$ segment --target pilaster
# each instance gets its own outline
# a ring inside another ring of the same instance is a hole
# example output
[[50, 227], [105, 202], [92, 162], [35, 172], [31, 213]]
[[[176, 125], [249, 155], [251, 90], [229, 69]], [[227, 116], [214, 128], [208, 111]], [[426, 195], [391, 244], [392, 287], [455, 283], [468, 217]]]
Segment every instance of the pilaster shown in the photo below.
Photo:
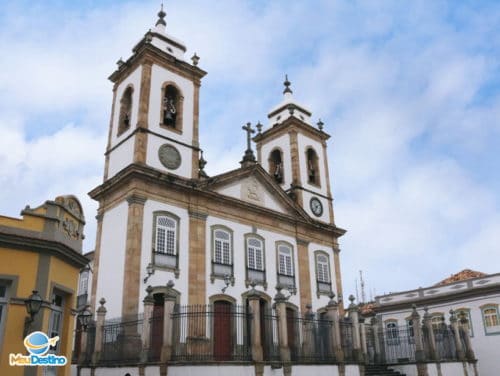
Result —
[[312, 298], [310, 276], [310, 267], [308, 249], [309, 242], [301, 239], [297, 238], [297, 252], [299, 275], [300, 297], [300, 302], [301, 312], [306, 312], [306, 306], [312, 302]]
[[206, 294], [206, 222], [207, 214], [203, 211], [194, 208], [189, 210], [189, 266], [188, 273], [189, 277], [188, 298], [188, 304], [191, 305], [205, 304]]

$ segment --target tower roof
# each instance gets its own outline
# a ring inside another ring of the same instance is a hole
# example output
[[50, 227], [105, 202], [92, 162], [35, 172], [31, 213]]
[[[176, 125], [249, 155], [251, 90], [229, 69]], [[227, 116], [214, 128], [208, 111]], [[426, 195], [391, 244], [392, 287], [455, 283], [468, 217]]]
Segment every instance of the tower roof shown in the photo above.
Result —
[[270, 125], [273, 126], [279, 124], [288, 118], [293, 116], [308, 124], [311, 124], [311, 117], [312, 113], [302, 105], [295, 100], [293, 96], [293, 92], [291, 88], [291, 83], [288, 78], [288, 75], [285, 75], [285, 80], [283, 83], [284, 87], [283, 93], [283, 97], [282, 101], [269, 112], [268, 117], [270, 121]]

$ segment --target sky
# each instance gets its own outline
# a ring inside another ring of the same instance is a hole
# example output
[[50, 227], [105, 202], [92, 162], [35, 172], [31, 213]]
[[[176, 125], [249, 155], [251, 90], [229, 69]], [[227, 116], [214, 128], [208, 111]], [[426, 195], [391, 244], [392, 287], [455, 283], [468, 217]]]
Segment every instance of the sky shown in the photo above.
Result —
[[[340, 240], [344, 295], [355, 294], [359, 270], [363, 271], [367, 296], [429, 286], [467, 267], [487, 273], [500, 272], [500, 40], [500, 1], [360, 1], [350, 0], [328, 1], [170, 0], [165, 2], [167, 32], [187, 44], [186, 59], [196, 52], [201, 58], [199, 66], [209, 73], [202, 81], [200, 104], [200, 139], [210, 176], [238, 167], [246, 145], [241, 126], [247, 122], [267, 121], [267, 112], [282, 100], [284, 74], [288, 74], [296, 100], [311, 110], [315, 121], [321, 118], [330, 137], [328, 152], [336, 225], [348, 231]], [[36, 2], [0, 0], [0, 214], [17, 217], [26, 204], [34, 207], [61, 194], [75, 194], [82, 201], [87, 222], [84, 252], [94, 249], [97, 205], [86, 194], [102, 182], [105, 149], [113, 88], [107, 78], [115, 69], [118, 58], [129, 58], [133, 46], [156, 21], [160, 1], [50, 1]]]

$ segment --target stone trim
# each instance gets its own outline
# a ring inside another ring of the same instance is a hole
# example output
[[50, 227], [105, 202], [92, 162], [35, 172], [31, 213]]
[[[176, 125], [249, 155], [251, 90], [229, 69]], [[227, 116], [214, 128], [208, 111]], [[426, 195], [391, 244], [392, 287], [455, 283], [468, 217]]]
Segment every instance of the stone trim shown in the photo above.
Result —
[[336, 287], [336, 292], [339, 303], [340, 312], [343, 313], [344, 309], [343, 296], [343, 292], [341, 275], [339, 255], [340, 251], [338, 248], [334, 248], [333, 260], [334, 264], [335, 281]]
[[141, 264], [142, 237], [144, 217], [144, 206], [145, 198], [138, 195], [133, 195], [126, 199], [129, 203], [128, 209], [126, 242], [124, 266], [124, 274], [122, 300], [122, 316], [129, 316], [136, 315], [139, 310], [139, 300], [141, 281], [141, 272], [140, 268]]
[[[139, 98], [138, 115], [137, 128], [148, 128], [149, 101], [150, 99], [151, 83], [152, 61], [147, 60], [142, 64], [141, 80]], [[147, 144], [147, 133], [143, 132], [138, 132], [135, 138], [134, 149], [134, 155], [133, 162], [146, 163]]]
[[189, 208], [188, 213], [189, 217], [201, 220], [206, 221], [208, 214], [204, 212], [195, 211], [190, 209]]
[[331, 190], [331, 186], [329, 170], [328, 162], [327, 149], [327, 145], [326, 141], [322, 141], [323, 151], [323, 156], [325, 171], [325, 176], [327, 192], [327, 196], [329, 197], [329, 201], [328, 205], [329, 209], [329, 219], [331, 224], [334, 224], [334, 216], [333, 205], [332, 201], [333, 201]]
[[297, 254], [299, 273], [300, 293], [299, 291], [300, 299], [300, 307], [302, 312], [306, 312], [306, 306], [312, 303], [312, 299], [310, 271], [310, 267], [308, 246], [309, 245], [302, 241], [297, 243]]
[[206, 222], [206, 218], [203, 219], [195, 216], [189, 216], [189, 249], [188, 276], [188, 305], [206, 304]]
[[134, 193], [134, 194], [129, 195], [126, 199], [126, 200], [130, 207], [130, 205], [135, 204], [144, 205], [147, 200], [147, 197], [140, 195]]
[[[108, 139], [106, 149], [108, 151], [111, 146], [112, 135], [114, 116], [115, 106], [117, 95], [117, 87], [116, 84], [113, 88], [113, 95], [111, 112], [109, 125], [108, 134]], [[104, 171], [103, 180], [107, 180], [108, 176], [109, 166], [109, 156], [106, 152], [105, 157], [105, 164]]]
[[[297, 139], [298, 134], [296, 130], [291, 130], [287, 133], [289, 134], [290, 142], [291, 167], [292, 171], [292, 182], [293, 186], [301, 185], [300, 161], [298, 147], [298, 137]], [[298, 191], [296, 194], [296, 201], [299, 206], [303, 207], [303, 203], [302, 192]]]
[[257, 134], [252, 140], [257, 143], [262, 143], [264, 140], [268, 142], [282, 135], [291, 131], [302, 131], [310, 137], [315, 139], [326, 140], [330, 139], [330, 135], [313, 127], [310, 125], [292, 116], [288, 118], [281, 123], [270, 128], [260, 134]]
[[102, 211], [99, 209], [101, 212], [100, 217], [97, 221], [96, 244], [94, 253], [93, 266], [92, 280], [91, 291], [90, 304], [93, 312], [96, 308], [96, 296], [98, 280], [99, 271], [100, 255], [101, 244], [102, 232], [103, 221], [102, 220], [104, 215]]

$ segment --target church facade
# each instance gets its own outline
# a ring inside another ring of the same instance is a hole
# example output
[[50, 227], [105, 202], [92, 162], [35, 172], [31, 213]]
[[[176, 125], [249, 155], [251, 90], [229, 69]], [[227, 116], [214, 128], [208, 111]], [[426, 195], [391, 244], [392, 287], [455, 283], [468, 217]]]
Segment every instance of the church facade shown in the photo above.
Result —
[[[133, 49], [133, 55], [126, 61], [119, 60], [118, 68], [110, 77], [114, 87], [103, 183], [90, 192], [90, 196], [99, 202], [98, 224], [90, 304], [95, 311], [99, 299], [105, 297], [108, 317], [132, 317], [141, 313], [147, 286], [151, 286], [157, 311], [162, 309], [165, 286], [170, 280], [180, 305], [247, 305], [246, 294], [252, 285], [261, 297], [262, 307], [270, 308], [276, 287], [287, 293], [289, 314], [297, 316], [309, 306], [316, 311], [326, 306], [333, 293], [342, 301], [342, 292], [338, 238], [346, 232], [335, 225], [327, 155], [328, 134], [324, 132], [322, 123], [313, 124], [311, 112], [295, 101], [287, 78], [281, 103], [269, 112], [267, 126], [244, 125], [248, 143], [240, 168], [214, 176], [207, 176], [199, 136], [199, 100], [201, 81], [206, 73], [198, 67], [198, 58], [195, 54], [188, 63], [184, 44], [166, 33], [165, 13], [161, 11], [155, 28], [150, 30]], [[255, 143], [257, 156], [252, 152], [251, 139]]]

